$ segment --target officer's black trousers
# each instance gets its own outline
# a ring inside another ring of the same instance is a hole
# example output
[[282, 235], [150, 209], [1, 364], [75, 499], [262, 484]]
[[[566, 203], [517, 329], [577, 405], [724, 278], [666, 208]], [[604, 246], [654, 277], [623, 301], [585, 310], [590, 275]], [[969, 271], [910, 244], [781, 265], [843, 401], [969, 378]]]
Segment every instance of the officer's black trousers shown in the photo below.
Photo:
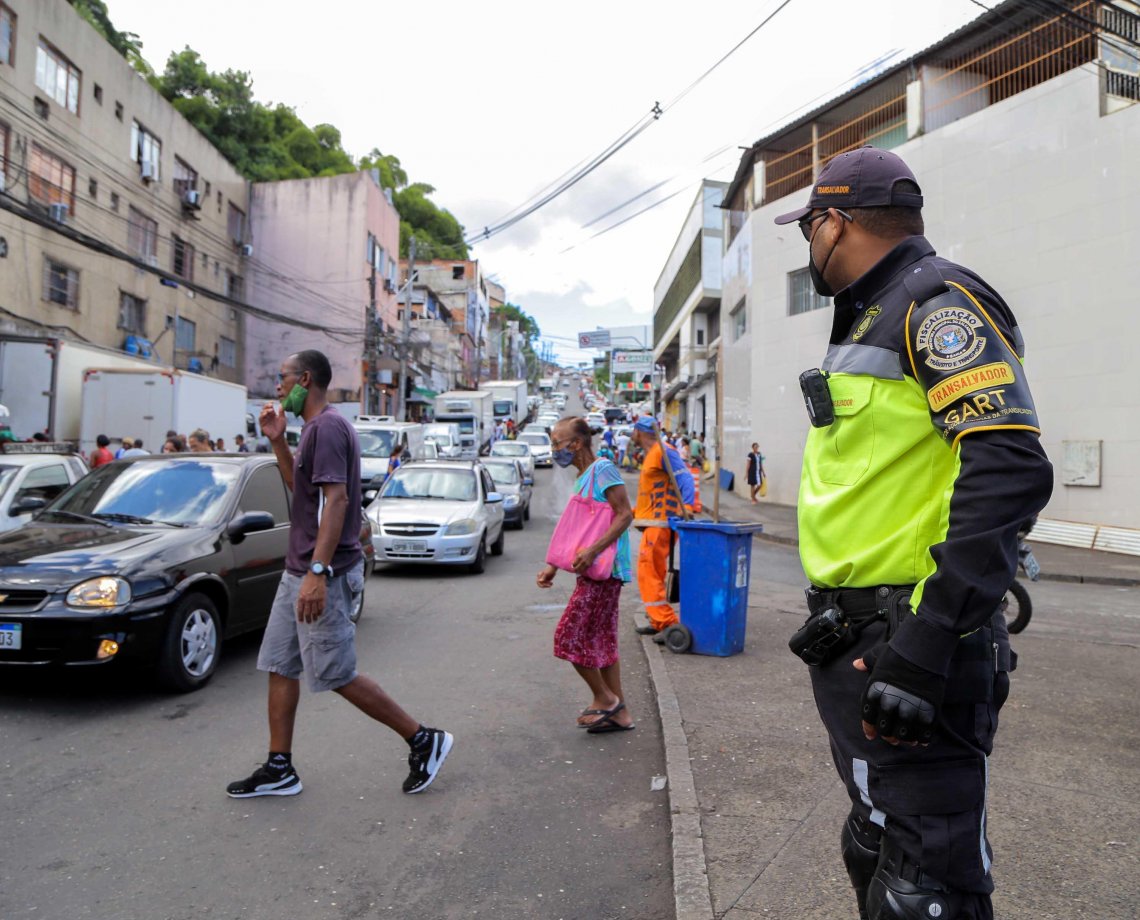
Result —
[[852, 661], [886, 637], [886, 624], [877, 620], [864, 629], [856, 646], [822, 667], [810, 669], [818, 710], [829, 734], [834, 760], [853, 802], [859, 804], [927, 875], [966, 895], [960, 920], [991, 920], [991, 851], [985, 832], [988, 766], [1000, 708], [1009, 692], [1010, 650], [1004, 618], [997, 614], [990, 624], [962, 640], [951, 666], [936, 738], [928, 747], [892, 746], [881, 740], [867, 741], [861, 730], [861, 697], [868, 675], [853, 668]]

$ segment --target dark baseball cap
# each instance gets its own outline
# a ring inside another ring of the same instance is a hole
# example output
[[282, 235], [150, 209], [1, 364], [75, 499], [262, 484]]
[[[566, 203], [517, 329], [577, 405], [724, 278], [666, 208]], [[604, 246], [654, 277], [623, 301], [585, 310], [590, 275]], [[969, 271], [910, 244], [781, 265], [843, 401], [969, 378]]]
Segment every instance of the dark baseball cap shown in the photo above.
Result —
[[901, 179], [917, 183], [914, 175], [901, 158], [894, 154], [868, 145], [837, 156], [830, 160], [817, 178], [807, 206], [777, 217], [775, 223], [781, 225], [797, 222], [816, 209], [896, 206], [921, 208], [923, 204], [922, 194], [894, 189]]

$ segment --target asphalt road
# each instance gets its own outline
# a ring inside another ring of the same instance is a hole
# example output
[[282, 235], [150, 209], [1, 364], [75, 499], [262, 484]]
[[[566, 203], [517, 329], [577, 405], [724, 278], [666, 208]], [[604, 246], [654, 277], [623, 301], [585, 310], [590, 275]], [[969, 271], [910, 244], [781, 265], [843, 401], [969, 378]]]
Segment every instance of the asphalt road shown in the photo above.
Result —
[[402, 569], [372, 577], [358, 637], [360, 669], [378, 679], [415, 717], [454, 732], [457, 743], [435, 785], [419, 796], [402, 795], [407, 749], [402, 741], [333, 694], [303, 694], [294, 755], [306, 789], [299, 797], [232, 800], [223, 793], [227, 781], [246, 775], [265, 755], [264, 676], [255, 671], [257, 637], [231, 643], [210, 686], [190, 696], [159, 695], [134, 676], [78, 673], [0, 678], [0, 793], [4, 816], [0, 847], [0, 918], [172, 918], [581, 918], [667, 918], [673, 913], [667, 792], [650, 790], [653, 777], [665, 771], [645, 661], [628, 628], [622, 631], [625, 684], [638, 731], [598, 737], [574, 728], [575, 715], [588, 701], [584, 685], [567, 664], [551, 657], [551, 634], [572, 583], [564, 573], [548, 593], [533, 585], [558, 510], [569, 493], [570, 471], [539, 470], [531, 521], [524, 532], [508, 532], [504, 557], [490, 559], [482, 577], [435, 569]]

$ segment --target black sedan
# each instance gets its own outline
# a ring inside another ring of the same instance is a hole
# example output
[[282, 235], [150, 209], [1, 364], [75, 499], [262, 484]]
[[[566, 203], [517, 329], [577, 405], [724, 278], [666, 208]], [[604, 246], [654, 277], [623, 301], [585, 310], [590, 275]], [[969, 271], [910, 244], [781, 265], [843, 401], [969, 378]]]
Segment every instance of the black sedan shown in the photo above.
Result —
[[[54, 500], [26, 526], [0, 535], [0, 665], [110, 665], [125, 661], [157, 666], [160, 680], [174, 691], [192, 691], [203, 685], [216, 670], [224, 639], [265, 626], [284, 564], [289, 530], [289, 498], [274, 457], [257, 454], [172, 454], [119, 460], [94, 470]], [[370, 532], [365, 540], [367, 566], [372, 565]], [[363, 596], [355, 599], [354, 620], [363, 608]]]

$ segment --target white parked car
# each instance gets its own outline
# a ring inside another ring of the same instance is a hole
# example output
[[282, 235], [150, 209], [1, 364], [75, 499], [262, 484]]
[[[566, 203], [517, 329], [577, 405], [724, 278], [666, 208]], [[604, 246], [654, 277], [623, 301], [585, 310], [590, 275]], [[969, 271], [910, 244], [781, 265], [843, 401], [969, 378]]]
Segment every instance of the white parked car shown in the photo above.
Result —
[[367, 508], [366, 515], [372, 525], [376, 564], [387, 563], [465, 565], [474, 573], [483, 572], [487, 554], [501, 555], [504, 548], [504, 515], [503, 496], [498, 492], [488, 471], [477, 461], [441, 460], [433, 462], [414, 461], [402, 466], [387, 478], [379, 495]]
[[516, 443], [524, 443], [528, 448], [536, 466], [553, 466], [552, 445], [550, 436], [544, 431], [536, 431], [528, 429], [519, 434]]
[[35, 513], [89, 472], [85, 462], [79, 455], [51, 453], [5, 453], [0, 454], [0, 532], [14, 529], [29, 522]]
[[586, 419], [592, 432], [596, 434], [602, 431], [606, 425], [606, 420], [604, 414], [596, 411], [592, 411], [587, 414]]
[[518, 460], [522, 463], [527, 476], [533, 477], [535, 468], [535, 462], [529, 446], [525, 442], [506, 440], [494, 442], [490, 451], [490, 457], [506, 457]]

